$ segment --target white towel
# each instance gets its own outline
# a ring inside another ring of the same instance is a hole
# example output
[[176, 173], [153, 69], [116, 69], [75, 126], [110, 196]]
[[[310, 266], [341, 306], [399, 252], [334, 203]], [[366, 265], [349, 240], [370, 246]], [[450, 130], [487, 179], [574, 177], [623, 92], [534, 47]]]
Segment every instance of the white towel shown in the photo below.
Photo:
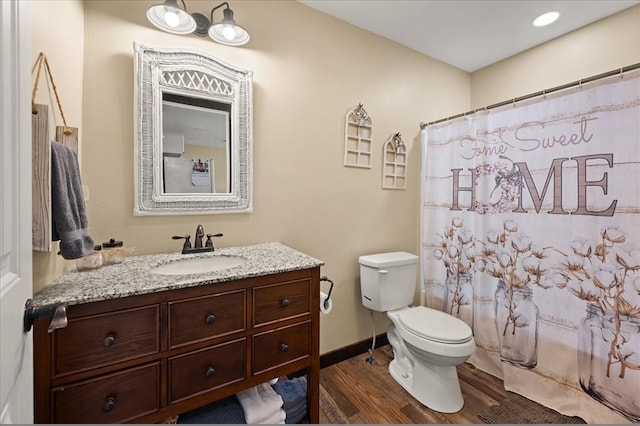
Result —
[[284, 409], [282, 409], [283, 404], [283, 400], [267, 382], [245, 390], [236, 394], [244, 412], [245, 418], [247, 424], [261, 424], [284, 423], [286, 416]]
[[285, 424], [286, 416], [286, 412], [282, 409], [277, 410], [272, 416], [258, 423], [263, 424]]

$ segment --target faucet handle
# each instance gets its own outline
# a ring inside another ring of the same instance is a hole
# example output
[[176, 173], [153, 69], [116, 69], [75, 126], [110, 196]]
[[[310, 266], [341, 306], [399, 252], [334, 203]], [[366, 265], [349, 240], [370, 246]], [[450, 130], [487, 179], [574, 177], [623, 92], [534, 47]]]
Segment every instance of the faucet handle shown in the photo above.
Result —
[[183, 247], [183, 254], [186, 249], [190, 249], [191, 248], [190, 235], [180, 236], [174, 236], [176, 235], [172, 236], [172, 239], [176, 240], [181, 239], [185, 239], [185, 241]]
[[221, 233], [217, 233], [219, 234], [207, 234], [207, 239], [205, 245], [205, 247], [208, 247], [212, 249], [213, 251], [214, 247], [213, 244], [212, 237], [221, 237], [224, 235]]

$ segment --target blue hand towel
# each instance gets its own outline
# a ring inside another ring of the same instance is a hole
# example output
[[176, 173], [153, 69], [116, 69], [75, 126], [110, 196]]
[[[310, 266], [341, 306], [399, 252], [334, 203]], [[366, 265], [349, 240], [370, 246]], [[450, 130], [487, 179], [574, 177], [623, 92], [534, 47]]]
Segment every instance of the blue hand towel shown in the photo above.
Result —
[[232, 396], [201, 407], [182, 414], [178, 418], [178, 424], [244, 424], [246, 423], [242, 406], [234, 394]]
[[287, 412], [286, 413], [286, 418], [285, 423], [288, 424], [294, 424], [298, 423], [307, 417], [307, 408], [306, 403], [298, 409], [293, 411]]
[[286, 424], [298, 423], [307, 416], [307, 381], [305, 376], [301, 376], [295, 378], [278, 382], [272, 385], [273, 389], [283, 398], [283, 408], [286, 414]]
[[286, 412], [289, 409], [296, 408], [300, 403], [305, 402], [306, 404], [307, 392], [307, 381], [305, 376], [301, 376], [289, 380], [279, 381], [272, 386], [276, 392], [283, 398], [283, 408]]
[[88, 224], [77, 156], [72, 150], [60, 143], [51, 141], [51, 191], [52, 213], [52, 241], [60, 241], [60, 252], [64, 259], [75, 259], [83, 257], [93, 252], [94, 248], [94, 242], [88, 232]]

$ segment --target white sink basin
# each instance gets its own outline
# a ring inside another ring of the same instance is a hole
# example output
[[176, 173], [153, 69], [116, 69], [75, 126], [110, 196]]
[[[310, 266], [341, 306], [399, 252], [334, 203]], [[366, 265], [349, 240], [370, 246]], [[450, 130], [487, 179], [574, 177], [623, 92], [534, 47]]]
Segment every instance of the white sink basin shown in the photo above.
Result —
[[194, 258], [182, 260], [159, 266], [151, 270], [153, 273], [163, 275], [177, 275], [200, 274], [223, 270], [236, 267], [242, 265], [247, 261], [244, 258], [235, 256], [214, 256], [216, 257], [198, 258]]

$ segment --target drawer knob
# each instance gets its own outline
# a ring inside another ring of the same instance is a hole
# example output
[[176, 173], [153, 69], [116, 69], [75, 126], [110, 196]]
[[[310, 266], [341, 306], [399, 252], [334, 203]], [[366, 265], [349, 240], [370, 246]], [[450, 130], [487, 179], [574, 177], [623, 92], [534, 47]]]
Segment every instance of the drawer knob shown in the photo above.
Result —
[[103, 342], [103, 346], [108, 347], [112, 346], [115, 342], [116, 338], [112, 335], [107, 335], [109, 336], [106, 336]]
[[212, 377], [215, 373], [215, 369], [213, 367], [209, 366], [206, 372], [206, 377]]
[[104, 412], [108, 412], [112, 411], [115, 407], [115, 398], [113, 397], [108, 397], [103, 406], [103, 410]]
[[281, 307], [285, 307], [289, 306], [290, 302], [289, 303], [288, 299], [285, 299], [281, 301]]
[[280, 346], [280, 351], [284, 353], [288, 351], [289, 349], [288, 345], [286, 343], [282, 343]]
[[208, 324], [213, 324], [215, 322], [216, 318], [213, 314], [209, 314], [206, 318], [205, 322]]

